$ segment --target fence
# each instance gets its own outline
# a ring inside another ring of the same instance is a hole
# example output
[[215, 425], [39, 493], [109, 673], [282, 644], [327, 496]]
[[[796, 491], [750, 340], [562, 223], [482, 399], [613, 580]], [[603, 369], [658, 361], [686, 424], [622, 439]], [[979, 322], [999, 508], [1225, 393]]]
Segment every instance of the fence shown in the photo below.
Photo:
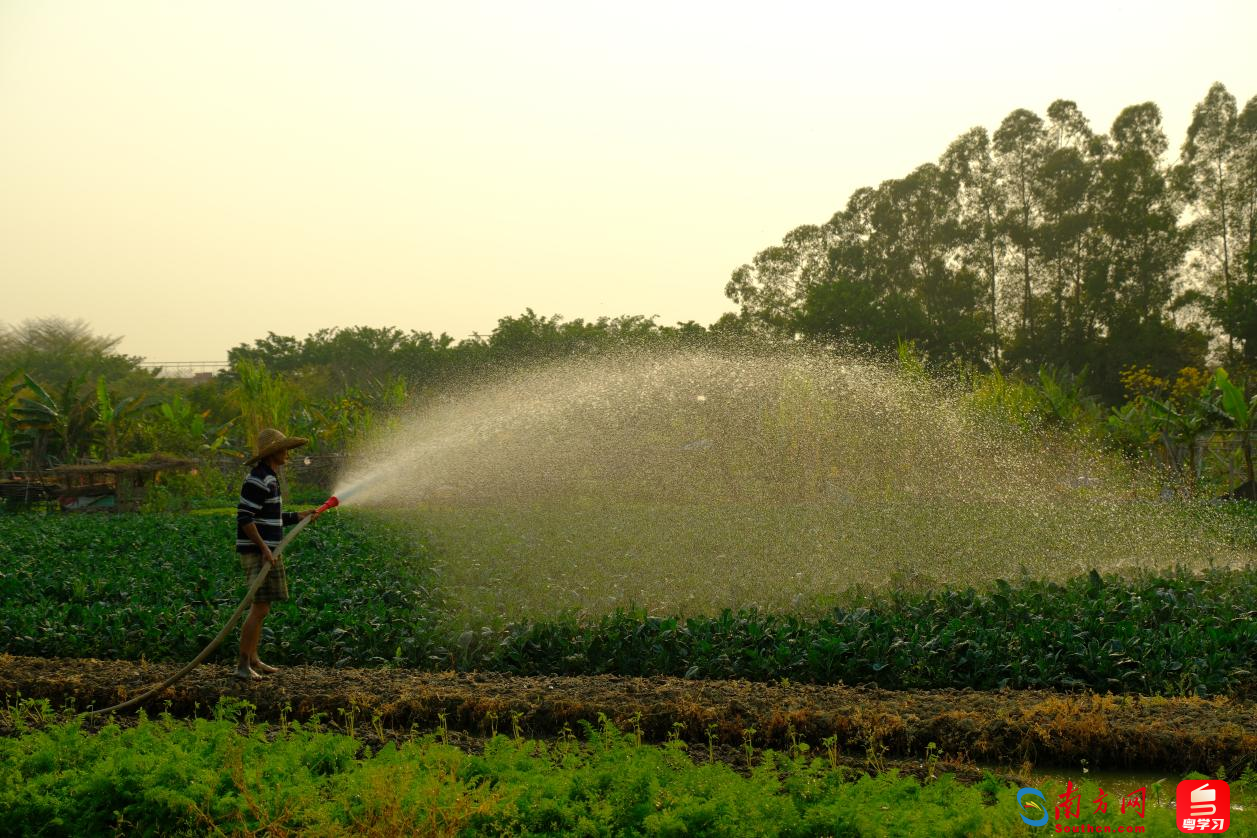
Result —
[[165, 378], [175, 378], [206, 379], [211, 378], [219, 371], [228, 368], [229, 364], [225, 361], [178, 361], [154, 362], [144, 361], [139, 366], [144, 369], [158, 371], [158, 377]]
[[1249, 481], [1248, 468], [1244, 452], [1246, 442], [1251, 453], [1257, 443], [1257, 431], [1244, 431], [1229, 429], [1222, 429], [1203, 434], [1187, 444], [1173, 442], [1163, 433], [1160, 440], [1161, 444], [1156, 453], [1163, 464], [1183, 474], [1190, 474], [1197, 483], [1206, 480], [1214, 481], [1227, 487], [1228, 491], [1234, 491]]
[[[297, 450], [283, 469], [285, 482], [291, 487], [314, 489], [330, 493], [337, 477], [349, 461], [349, 457], [341, 453], [313, 454], [303, 455]], [[219, 457], [212, 463], [223, 474], [228, 486], [236, 486], [244, 475], [245, 469], [241, 460], [227, 457]]]

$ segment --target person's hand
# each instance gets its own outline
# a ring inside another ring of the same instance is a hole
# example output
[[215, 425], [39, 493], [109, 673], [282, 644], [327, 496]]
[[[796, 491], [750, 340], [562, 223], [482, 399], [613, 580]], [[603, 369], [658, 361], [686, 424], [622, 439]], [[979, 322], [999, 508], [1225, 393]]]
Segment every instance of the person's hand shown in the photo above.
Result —
[[306, 510], [299, 513], [299, 520], [301, 520], [311, 516], [314, 514], [314, 510]]
[[265, 547], [262, 553], [263, 560], [269, 562], [274, 567], [279, 567], [279, 558], [273, 554], [269, 547]]

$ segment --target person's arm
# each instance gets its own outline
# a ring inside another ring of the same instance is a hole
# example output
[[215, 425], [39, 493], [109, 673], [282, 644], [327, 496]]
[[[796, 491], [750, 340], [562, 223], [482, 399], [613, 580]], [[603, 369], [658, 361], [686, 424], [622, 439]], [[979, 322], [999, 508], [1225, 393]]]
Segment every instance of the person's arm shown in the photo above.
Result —
[[281, 522], [284, 527], [289, 527], [294, 525], [303, 519], [311, 515], [313, 510], [306, 510], [299, 513], [289, 512], [286, 511], [281, 513]]

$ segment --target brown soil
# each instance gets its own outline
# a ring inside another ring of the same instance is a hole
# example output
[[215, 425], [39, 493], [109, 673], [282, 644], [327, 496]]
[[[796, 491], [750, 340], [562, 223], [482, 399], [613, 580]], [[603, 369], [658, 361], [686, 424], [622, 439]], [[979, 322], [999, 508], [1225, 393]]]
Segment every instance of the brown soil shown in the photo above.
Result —
[[[150, 714], [167, 709], [176, 716], [207, 715], [222, 697], [232, 696], [250, 701], [259, 720], [308, 719], [318, 713], [325, 721], [342, 724], [351, 713], [360, 733], [375, 728], [429, 732], [443, 728], [466, 739], [501, 733], [543, 738], [581, 731], [582, 720], [597, 726], [602, 713], [624, 732], [640, 731], [644, 741], [660, 742], [676, 736], [702, 749], [741, 750], [750, 728], [754, 747], [784, 750], [805, 741], [817, 755], [827, 753], [825, 739], [834, 737], [840, 753], [877, 763], [884, 758], [921, 761], [931, 741], [953, 764], [1078, 765], [1212, 772], [1223, 766], [1231, 777], [1257, 762], [1257, 702], [1224, 699], [1172, 698], [1021, 691], [984, 692], [956, 690], [898, 692], [869, 688], [654, 678], [584, 677], [521, 677], [484, 673], [424, 673], [407, 670], [290, 667], [254, 685], [235, 681], [226, 666], [204, 665], [147, 703]], [[178, 665], [84, 659], [49, 659], [0, 655], [0, 692], [8, 698], [48, 698], [56, 706], [105, 707], [134, 696], [173, 673]]]

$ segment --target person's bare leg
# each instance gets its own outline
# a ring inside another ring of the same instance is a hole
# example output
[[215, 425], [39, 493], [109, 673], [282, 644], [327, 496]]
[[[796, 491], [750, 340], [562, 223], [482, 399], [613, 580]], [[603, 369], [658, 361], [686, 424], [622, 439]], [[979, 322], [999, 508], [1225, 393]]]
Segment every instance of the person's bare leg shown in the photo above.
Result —
[[270, 603], [254, 601], [246, 618], [241, 630], [240, 651], [236, 673], [236, 677], [246, 679], [259, 679], [263, 676], [251, 666], [251, 662], [257, 659], [257, 649], [260, 639], [262, 624], [270, 609]]

